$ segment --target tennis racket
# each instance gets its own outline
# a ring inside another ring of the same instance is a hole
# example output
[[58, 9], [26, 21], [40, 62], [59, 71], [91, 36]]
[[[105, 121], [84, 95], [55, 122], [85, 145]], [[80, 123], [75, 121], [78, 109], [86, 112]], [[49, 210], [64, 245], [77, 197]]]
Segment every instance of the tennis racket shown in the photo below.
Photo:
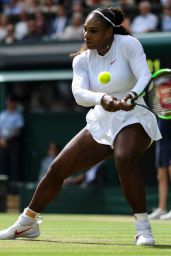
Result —
[[[145, 108], [151, 111], [158, 117], [162, 119], [168, 120], [171, 119], [171, 69], [159, 69], [159, 70], [152, 74], [152, 77], [146, 86], [144, 91], [141, 93], [135, 98], [129, 101], [132, 104], [134, 104]], [[146, 105], [140, 104], [136, 102], [136, 99], [140, 97], [140, 96], [144, 96], [144, 98]]]

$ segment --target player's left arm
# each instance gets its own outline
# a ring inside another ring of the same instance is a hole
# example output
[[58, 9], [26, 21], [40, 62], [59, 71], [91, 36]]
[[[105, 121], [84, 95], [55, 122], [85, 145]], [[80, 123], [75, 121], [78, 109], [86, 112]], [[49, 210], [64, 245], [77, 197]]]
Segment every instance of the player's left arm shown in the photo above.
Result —
[[121, 100], [119, 105], [120, 109], [127, 111], [131, 110], [136, 106], [129, 104], [128, 105], [129, 99], [135, 99], [144, 89], [151, 78], [151, 74], [147, 64], [146, 57], [142, 46], [140, 42], [135, 38], [131, 36], [127, 36], [129, 37], [125, 37], [125, 39], [122, 43], [121, 45], [124, 56], [127, 60], [135, 77], [136, 77], [137, 81], [136, 83], [128, 94]]
[[146, 54], [145, 56], [144, 50], [140, 42], [135, 38], [131, 36], [127, 36], [129, 37], [126, 37], [122, 46], [123, 51], [124, 55], [128, 62], [130, 66], [133, 73], [137, 80], [136, 84], [134, 85], [131, 91], [135, 92], [138, 95], [143, 91], [146, 86], [148, 82], [151, 78], [151, 73], [148, 66], [146, 59]]

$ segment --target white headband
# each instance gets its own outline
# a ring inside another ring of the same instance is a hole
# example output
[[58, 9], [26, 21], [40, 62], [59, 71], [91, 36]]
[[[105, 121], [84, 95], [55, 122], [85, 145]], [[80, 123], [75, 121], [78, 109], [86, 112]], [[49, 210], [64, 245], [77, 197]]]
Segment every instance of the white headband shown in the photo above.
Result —
[[116, 27], [116, 25], [108, 18], [101, 12], [97, 10], [92, 11], [95, 13], [98, 13], [100, 15], [106, 20], [114, 27]]

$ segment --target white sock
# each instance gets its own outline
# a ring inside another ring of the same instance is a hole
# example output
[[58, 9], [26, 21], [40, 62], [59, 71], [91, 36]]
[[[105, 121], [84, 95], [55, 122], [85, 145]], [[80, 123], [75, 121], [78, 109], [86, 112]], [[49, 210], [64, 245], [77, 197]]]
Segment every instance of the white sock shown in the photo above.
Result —
[[[28, 225], [34, 223], [37, 218], [37, 216], [38, 214], [31, 210], [29, 208], [25, 208], [23, 212], [19, 217], [18, 221], [23, 225]], [[29, 212], [32, 212], [35, 217], [32, 217], [27, 214], [28, 210], [29, 209]]]
[[135, 227], [137, 231], [138, 232], [142, 231], [147, 230], [151, 231], [151, 226], [149, 222], [147, 213], [137, 213], [139, 214], [134, 214], [135, 218]]
[[142, 221], [148, 221], [148, 214], [146, 213], [136, 213], [138, 214], [134, 214], [135, 218], [135, 219], [137, 222]]
[[26, 216], [31, 218], [32, 219], [36, 219], [38, 215], [38, 213], [27, 207], [26, 209], [25, 207], [23, 214]]

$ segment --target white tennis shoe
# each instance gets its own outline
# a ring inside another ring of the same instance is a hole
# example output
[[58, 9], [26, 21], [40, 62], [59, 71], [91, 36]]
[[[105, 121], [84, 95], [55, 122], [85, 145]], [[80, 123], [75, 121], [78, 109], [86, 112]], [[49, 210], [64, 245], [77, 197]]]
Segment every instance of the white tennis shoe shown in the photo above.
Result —
[[141, 232], [136, 235], [135, 240], [135, 244], [141, 246], [153, 246], [155, 245], [155, 241], [152, 234], [148, 229], [147, 231]]
[[161, 215], [162, 216], [166, 214], [166, 210], [161, 208], [158, 208], [155, 210], [150, 214], [148, 216], [149, 219], [161, 219]]
[[31, 218], [23, 216], [23, 214], [21, 214], [17, 221], [10, 227], [7, 229], [0, 231], [0, 240], [7, 240], [14, 239], [22, 237], [29, 238], [35, 238], [39, 236], [40, 235], [39, 224], [40, 223], [42, 222], [37, 219], [33, 220]]
[[160, 220], [171, 220], [171, 209], [170, 211], [165, 214], [164, 213], [161, 217], [160, 215]]
[[152, 231], [150, 225], [148, 221], [143, 221], [139, 222], [136, 222], [136, 227], [137, 233], [135, 239], [135, 244], [139, 246], [153, 246], [155, 245], [155, 241], [153, 237]]

